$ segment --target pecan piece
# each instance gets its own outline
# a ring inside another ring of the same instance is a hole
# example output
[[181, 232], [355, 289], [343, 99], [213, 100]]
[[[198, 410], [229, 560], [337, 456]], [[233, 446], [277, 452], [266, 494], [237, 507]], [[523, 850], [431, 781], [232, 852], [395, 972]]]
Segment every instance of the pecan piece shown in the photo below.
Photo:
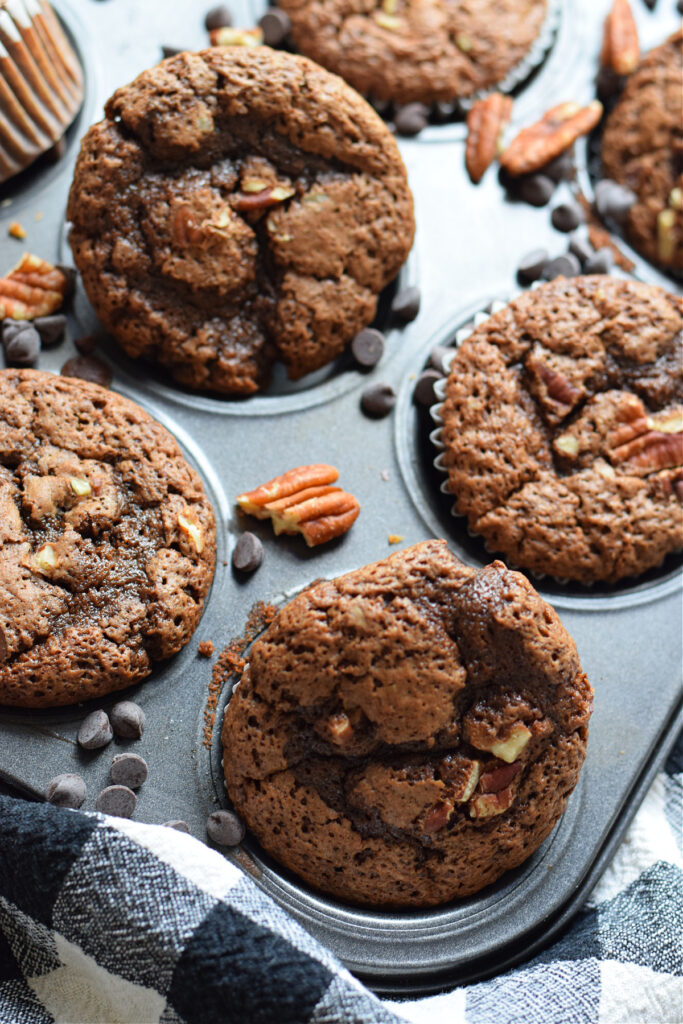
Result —
[[683, 433], [672, 433], [655, 430], [651, 430], [612, 450], [612, 457], [615, 461], [628, 463], [631, 468], [638, 468], [650, 472], [662, 469], [679, 467], [683, 465]]
[[464, 733], [466, 739], [474, 748], [492, 753], [496, 757], [508, 763], [514, 762], [530, 740], [532, 733], [522, 722], [516, 721], [510, 726], [502, 729], [500, 734], [492, 736], [486, 726], [476, 721], [464, 721]]
[[637, 28], [629, 5], [628, 0], [614, 0], [612, 7], [605, 20], [601, 56], [601, 62], [602, 66], [611, 70], [618, 75], [626, 76], [632, 73], [638, 64], [640, 52]]
[[472, 799], [469, 806], [469, 811], [470, 817], [477, 819], [490, 817], [504, 813], [512, 804], [514, 800], [514, 792], [510, 786], [497, 792], [491, 793], [479, 794]]
[[549, 109], [538, 122], [522, 130], [509, 145], [500, 158], [500, 163], [510, 175], [517, 176], [538, 170], [570, 147], [578, 137], [589, 132], [598, 124], [603, 112], [602, 104], [597, 100], [584, 107], [572, 102], [566, 102]]
[[503, 789], [507, 788], [522, 769], [521, 762], [513, 762], [513, 763], [489, 767], [481, 776], [479, 787], [481, 793], [496, 793]]
[[10, 318], [18, 320], [32, 319], [53, 314], [61, 308], [69, 286], [68, 278], [63, 272], [48, 262], [29, 253], [25, 253], [20, 261], [12, 271], [0, 280], [0, 318]]
[[502, 136], [511, 116], [513, 102], [512, 98], [496, 92], [474, 103], [467, 116], [468, 135], [466, 145], [465, 162], [467, 171], [473, 183], [477, 184], [501, 150]]
[[212, 46], [226, 46], [239, 45], [251, 47], [261, 45], [264, 39], [263, 32], [260, 27], [252, 28], [240, 28], [229, 26], [224, 26], [210, 31], [210, 40]]
[[607, 434], [607, 442], [611, 448], [616, 448], [649, 430], [647, 413], [641, 400], [634, 395], [625, 394], [619, 401], [616, 417], [617, 426]]
[[422, 823], [421, 829], [424, 834], [432, 834], [445, 827], [453, 813], [454, 807], [450, 801], [439, 801], [427, 814]]
[[186, 508], [184, 511], [177, 514], [177, 520], [180, 530], [188, 537], [196, 551], [199, 555], [203, 551], [205, 544], [203, 531], [199, 522], [192, 509]]
[[240, 212], [261, 211], [276, 205], [290, 198], [295, 194], [295, 190], [289, 186], [281, 185], [269, 186], [257, 189], [253, 187], [248, 192], [245, 187], [251, 183], [246, 182], [244, 191], [235, 193], [231, 200], [234, 209]]

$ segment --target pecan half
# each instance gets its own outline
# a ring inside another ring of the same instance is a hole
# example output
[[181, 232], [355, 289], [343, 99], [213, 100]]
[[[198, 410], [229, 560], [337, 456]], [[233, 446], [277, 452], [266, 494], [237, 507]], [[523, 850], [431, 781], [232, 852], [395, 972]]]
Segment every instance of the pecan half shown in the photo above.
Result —
[[651, 430], [612, 450], [612, 457], [615, 461], [627, 463], [632, 468], [638, 468], [650, 472], [661, 469], [678, 467], [683, 466], [683, 433], [672, 433], [655, 430]]
[[578, 137], [591, 131], [600, 120], [603, 110], [602, 104], [597, 99], [584, 108], [573, 102], [565, 102], [548, 110], [538, 122], [522, 130], [507, 148], [500, 158], [500, 163], [511, 176], [518, 176], [538, 170], [570, 147]]
[[605, 20], [603, 34], [603, 41], [601, 55], [601, 62], [603, 67], [608, 68], [618, 75], [628, 75], [632, 73], [638, 64], [640, 52], [637, 28], [629, 5], [628, 0], [614, 0], [612, 7]]
[[478, 183], [488, 168], [501, 151], [503, 133], [511, 117], [513, 102], [512, 98], [495, 92], [488, 96], [480, 99], [474, 103], [467, 116], [468, 135], [466, 144], [465, 161], [467, 171], [473, 183]]
[[634, 438], [644, 433], [649, 429], [647, 413], [641, 400], [635, 395], [625, 394], [620, 400], [616, 415], [617, 426], [607, 434], [607, 442], [611, 448], [616, 448], [628, 442]]
[[0, 280], [0, 318], [10, 318], [18, 320], [31, 319], [49, 315], [59, 310], [62, 305], [69, 286], [67, 276], [60, 270], [48, 262], [29, 253], [25, 253], [15, 268]]

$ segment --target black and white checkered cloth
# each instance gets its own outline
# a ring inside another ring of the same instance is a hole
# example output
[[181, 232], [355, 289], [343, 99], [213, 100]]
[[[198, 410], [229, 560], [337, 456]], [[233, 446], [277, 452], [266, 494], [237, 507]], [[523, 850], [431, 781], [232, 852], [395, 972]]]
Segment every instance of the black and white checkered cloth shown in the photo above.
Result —
[[683, 1023], [683, 880], [681, 838], [683, 819], [683, 741], [657, 780], [612, 864], [587, 906], [561, 940], [532, 961], [495, 979], [414, 1002], [382, 1003], [360, 985], [333, 957], [272, 903], [249, 878], [221, 856], [190, 837], [166, 828], [54, 808], [0, 796], [0, 1023], [5, 1024], [115, 1024], [290, 1024], [392, 1024], [402, 1019], [421, 1024], [665, 1024]]

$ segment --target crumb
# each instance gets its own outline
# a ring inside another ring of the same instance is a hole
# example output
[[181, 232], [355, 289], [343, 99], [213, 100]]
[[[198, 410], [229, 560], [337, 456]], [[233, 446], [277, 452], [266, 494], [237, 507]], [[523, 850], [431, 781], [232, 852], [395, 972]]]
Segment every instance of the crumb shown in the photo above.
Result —
[[392, 545], [400, 543], [404, 540], [404, 535], [390, 534], [388, 536], [388, 544]]
[[13, 199], [9, 198], [5, 198], [0, 202], [0, 206], [1, 208], [5, 208], [11, 205]]
[[409, 374], [409, 380], [411, 380], [411, 381], [416, 379], [417, 374], [413, 372]]
[[380, 470], [380, 477], [384, 482], [388, 482], [390, 478], [390, 475], [389, 470]]
[[38, 222], [42, 220], [45, 214], [41, 211], [39, 211], [34, 215], [34, 219], [37, 223]]
[[203, 658], [210, 658], [214, 652], [214, 645], [212, 641], [208, 640], [204, 640], [199, 643], [197, 651], [198, 655]]
[[12, 237], [16, 239], [21, 240], [26, 238], [26, 231], [19, 222], [13, 221], [9, 226], [8, 230], [8, 234]]

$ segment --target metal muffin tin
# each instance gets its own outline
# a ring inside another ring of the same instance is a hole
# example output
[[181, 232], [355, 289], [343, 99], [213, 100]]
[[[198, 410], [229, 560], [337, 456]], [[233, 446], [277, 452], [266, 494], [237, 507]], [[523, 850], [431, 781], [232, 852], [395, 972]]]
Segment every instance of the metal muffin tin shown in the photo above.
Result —
[[[484, 565], [491, 557], [452, 515], [434, 466], [428, 412], [412, 405], [412, 387], [434, 344], [451, 341], [456, 329], [493, 298], [513, 293], [516, 262], [525, 251], [542, 246], [555, 253], [566, 249], [566, 238], [551, 227], [549, 212], [506, 201], [493, 168], [475, 189], [464, 171], [464, 132], [459, 125], [428, 129], [421, 138], [400, 142], [415, 197], [418, 228], [415, 249], [401, 280], [419, 283], [423, 302], [419, 318], [402, 330], [387, 329], [387, 351], [377, 369], [362, 374], [346, 359], [293, 387], [277, 375], [268, 393], [238, 402], [181, 390], [156, 370], [129, 360], [110, 342], [101, 349], [114, 369], [114, 388], [136, 400], [172, 431], [202, 476], [218, 518], [218, 559], [215, 579], [199, 629], [185, 649], [126, 694], [145, 707], [148, 729], [134, 748], [148, 760], [150, 776], [140, 792], [136, 818], [154, 823], [184, 817], [197, 837], [205, 838], [206, 815], [225, 801], [219, 739], [224, 693], [210, 751], [202, 746], [202, 726], [212, 664], [196, 656], [198, 642], [210, 638], [218, 650], [243, 631], [250, 607], [258, 600], [280, 603], [314, 578], [335, 576], [392, 553], [388, 534], [402, 534], [405, 546], [433, 536], [447, 538], [452, 550], [468, 564]], [[248, 838], [235, 856], [265, 890], [378, 992], [415, 993], [484, 977], [531, 955], [554, 937], [579, 908], [606, 864], [682, 725], [679, 561], [671, 559], [660, 569], [615, 587], [564, 586], [549, 579], [533, 581], [542, 595], [555, 606], [577, 643], [582, 662], [596, 693], [587, 760], [565, 816], [550, 837], [527, 863], [475, 897], [422, 913], [369, 912], [335, 902], [303, 886]], [[78, 129], [97, 117], [108, 93], [159, 59], [159, 44], [204, 47], [203, 13], [189, 0], [140, 4], [135, 0], [81, 1], [77, 6], [55, 0], [85, 64], [87, 99]], [[300, 538], [274, 538], [267, 523], [237, 517], [234, 496], [293, 466], [312, 461], [329, 461], [340, 468], [340, 482], [360, 499], [362, 515], [346, 537], [311, 552]], [[111, 707], [119, 696], [95, 704], [38, 713], [0, 708], [0, 779], [38, 798], [53, 775], [77, 770], [87, 781], [89, 810], [106, 781], [113, 753], [131, 744], [115, 741], [101, 752], [81, 752], [75, 741], [78, 725], [91, 706]], [[0, 191], [0, 270], [9, 269], [26, 248], [48, 259], [68, 261], [63, 212], [77, 147], [72, 143], [59, 166], [38, 167]], [[607, 0], [565, 0], [555, 47], [516, 103], [512, 126], [529, 122], [557, 101], [590, 98]], [[74, 304], [68, 341], [41, 354], [39, 368], [57, 371], [74, 352], [72, 339], [97, 327], [81, 290]], [[265, 562], [253, 576], [237, 580], [230, 567], [230, 550], [244, 527], [263, 537]], [[399, 394], [394, 414], [382, 421], [365, 420], [359, 409], [360, 392], [373, 380], [391, 383]], [[664, 38], [676, 25], [674, 0], [660, 0], [655, 14], [631, 0], [648, 46]], [[253, 23], [253, 6], [245, 0], [232, 4], [236, 25]], [[675, 290], [676, 285], [640, 261], [637, 275]], [[28, 231], [25, 243], [7, 237], [9, 221], [18, 219]]]

